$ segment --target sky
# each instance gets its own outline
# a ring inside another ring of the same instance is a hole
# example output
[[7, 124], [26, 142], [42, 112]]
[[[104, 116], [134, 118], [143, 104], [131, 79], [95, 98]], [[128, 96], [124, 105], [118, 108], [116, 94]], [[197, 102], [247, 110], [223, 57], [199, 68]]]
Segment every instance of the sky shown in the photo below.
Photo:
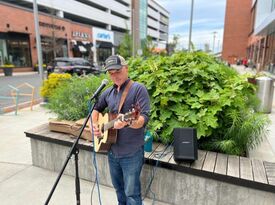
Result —
[[[213, 51], [213, 44], [215, 53], [221, 51], [222, 47], [224, 25], [225, 9], [226, 4], [226, 0], [194, 0], [193, 17], [192, 35], [191, 39], [196, 49], [205, 49], [205, 44], [209, 44], [209, 48]], [[159, 4], [163, 6], [170, 14], [169, 25], [169, 40], [171, 41], [174, 34], [180, 35], [180, 39], [179, 48], [188, 48], [189, 30], [190, 21], [191, 5], [192, 0], [156, 0]], [[214, 32], [218, 32], [215, 35], [215, 42], [214, 39]]]

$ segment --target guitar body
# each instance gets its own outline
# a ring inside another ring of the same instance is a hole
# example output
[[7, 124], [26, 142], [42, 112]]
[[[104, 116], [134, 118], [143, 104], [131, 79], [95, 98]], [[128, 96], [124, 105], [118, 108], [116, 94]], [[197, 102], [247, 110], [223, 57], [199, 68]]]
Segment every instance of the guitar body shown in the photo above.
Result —
[[98, 124], [99, 122], [99, 128], [102, 132], [103, 134], [100, 138], [98, 137], [94, 137], [94, 151], [97, 152], [108, 152], [112, 144], [116, 143], [117, 137], [117, 130], [112, 128], [105, 130], [104, 128], [104, 124], [105, 124], [112, 120], [116, 118], [116, 116], [118, 115], [109, 113], [104, 115], [100, 114], [99, 115]]
[[132, 108], [132, 110], [128, 112], [123, 115], [118, 116], [117, 114], [110, 113], [103, 115], [99, 113], [98, 123], [99, 125], [99, 130], [101, 131], [102, 135], [103, 136], [98, 137], [94, 136], [94, 151], [97, 152], [108, 152], [112, 144], [116, 143], [117, 139], [117, 131], [118, 130], [114, 129], [113, 130], [114, 124], [117, 120], [126, 121], [124, 122], [135, 120], [138, 118], [140, 112], [140, 108], [136, 104], [135, 108]]

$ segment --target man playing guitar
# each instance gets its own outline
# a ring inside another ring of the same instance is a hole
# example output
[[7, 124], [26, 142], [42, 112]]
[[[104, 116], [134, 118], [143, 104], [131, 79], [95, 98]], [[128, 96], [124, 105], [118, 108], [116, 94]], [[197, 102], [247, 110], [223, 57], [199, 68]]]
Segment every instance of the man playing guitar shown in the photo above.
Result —
[[[108, 58], [105, 62], [105, 68], [114, 84], [114, 85], [104, 91], [99, 98], [92, 115], [93, 128], [94, 136], [100, 138], [103, 134], [98, 124], [100, 114], [107, 108], [112, 115], [117, 114], [117, 120], [114, 120], [113, 127], [117, 132], [117, 136], [116, 143], [112, 144], [108, 153], [108, 158], [112, 182], [116, 192], [119, 205], [142, 205], [140, 175], [142, 169], [144, 158], [144, 137], [145, 127], [149, 119], [150, 104], [148, 92], [144, 85], [136, 82], [132, 82], [128, 77], [128, 67], [126, 62], [122, 56], [114, 55]], [[138, 115], [134, 120], [126, 121], [121, 120], [121, 116], [131, 110], [133, 105], [138, 105], [140, 111]]]

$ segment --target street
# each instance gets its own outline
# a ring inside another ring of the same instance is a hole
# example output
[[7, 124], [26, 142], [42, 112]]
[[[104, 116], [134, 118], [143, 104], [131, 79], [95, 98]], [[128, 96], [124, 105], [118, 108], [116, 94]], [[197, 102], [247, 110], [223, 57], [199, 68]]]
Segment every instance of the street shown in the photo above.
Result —
[[[39, 99], [40, 97], [39, 93], [39, 89], [42, 83], [42, 82], [38, 73], [30, 73], [26, 74], [16, 74], [13, 76], [0, 76], [0, 110], [5, 107], [14, 105], [14, 103], [12, 99], [2, 99], [1, 97], [6, 96], [4, 97], [11, 96], [10, 93], [12, 89], [7, 85], [10, 85], [16, 87], [24, 83], [28, 83], [29, 84], [35, 88], [34, 99]], [[19, 103], [26, 102], [30, 101], [32, 97], [28, 96], [20, 96], [19, 99]], [[19, 89], [19, 93], [32, 93], [31, 88], [27, 87], [23, 87]]]

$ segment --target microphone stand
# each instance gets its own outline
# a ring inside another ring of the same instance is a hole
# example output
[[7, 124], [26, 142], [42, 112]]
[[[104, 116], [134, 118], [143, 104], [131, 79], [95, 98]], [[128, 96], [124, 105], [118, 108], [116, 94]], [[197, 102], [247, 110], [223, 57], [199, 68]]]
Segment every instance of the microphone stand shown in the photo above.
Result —
[[63, 173], [72, 155], [74, 154], [75, 158], [75, 186], [76, 200], [76, 204], [79, 205], [80, 205], [80, 185], [78, 167], [78, 157], [79, 149], [77, 146], [80, 138], [92, 113], [97, 102], [97, 96], [93, 96], [90, 100], [89, 102], [91, 102], [94, 98], [95, 100], [95, 102], [90, 110], [86, 119], [81, 128], [79, 135], [73, 144], [73, 146], [72, 146], [65, 162], [64, 163], [62, 168], [49, 194], [45, 203], [45, 205], [48, 205], [49, 202]]

